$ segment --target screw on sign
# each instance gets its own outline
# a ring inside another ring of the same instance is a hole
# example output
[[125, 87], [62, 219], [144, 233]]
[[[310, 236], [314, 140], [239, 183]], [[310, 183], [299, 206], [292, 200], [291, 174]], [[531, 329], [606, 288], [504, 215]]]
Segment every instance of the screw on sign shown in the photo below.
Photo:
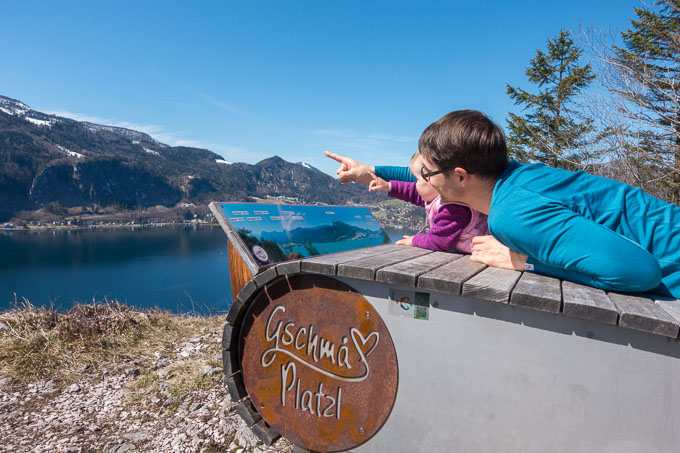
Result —
[[383, 321], [374, 308], [364, 297], [343, 283], [330, 277], [300, 274], [283, 278], [268, 286], [253, 301], [241, 327], [241, 361], [244, 383], [251, 399], [266, 422], [282, 435], [301, 447], [318, 451], [343, 451], [363, 443], [377, 433], [387, 419], [395, 401], [398, 379], [397, 359], [392, 340]]

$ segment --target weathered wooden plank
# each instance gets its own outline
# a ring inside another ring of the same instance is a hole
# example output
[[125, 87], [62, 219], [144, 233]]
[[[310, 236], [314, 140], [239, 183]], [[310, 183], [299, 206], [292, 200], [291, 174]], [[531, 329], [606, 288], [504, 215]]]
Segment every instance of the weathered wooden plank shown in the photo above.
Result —
[[238, 352], [236, 349], [230, 350], [223, 349], [222, 353], [223, 373], [228, 377], [240, 371], [240, 363], [238, 359]]
[[392, 285], [397, 285], [411, 287], [416, 287], [417, 279], [421, 274], [461, 258], [462, 255], [453, 253], [434, 252], [426, 255], [421, 256], [402, 262], [391, 265], [378, 270], [375, 277], [376, 281], [383, 282]]
[[462, 295], [469, 297], [501, 303], [508, 303], [511, 291], [520, 277], [522, 273], [517, 271], [488, 267], [464, 283], [463, 282]]
[[228, 243], [228, 254], [227, 252], [229, 274], [232, 298], [236, 298], [238, 294], [251, 279], [253, 275], [239, 253], [239, 252], [235, 246], [233, 241], [229, 240]]
[[249, 303], [251, 297], [256, 291], [258, 286], [254, 279], [249, 281], [237, 295], [236, 300], [241, 301], [244, 305]]
[[239, 327], [228, 323], [225, 323], [223, 327], [222, 345], [222, 349], [228, 350], [237, 348], [239, 329]]
[[421, 289], [457, 295], [460, 294], [463, 283], [486, 268], [487, 266], [483, 264], [470, 261], [468, 256], [464, 256], [450, 263], [423, 274], [418, 277], [417, 287]]
[[245, 422], [247, 426], [251, 426], [262, 419], [261, 415], [257, 411], [249, 397], [246, 397], [237, 404], [236, 408], [237, 412]]
[[604, 291], [591, 287], [568, 281], [562, 281], [563, 314], [569, 316], [601, 322], [606, 324], [617, 325], [619, 313], [615, 306], [607, 296]]
[[224, 380], [230, 394], [232, 401], [236, 402], [247, 396], [247, 392], [244, 385], [241, 373], [237, 371], [237, 373], [225, 378]]
[[281, 436], [276, 431], [267, 424], [266, 424], [264, 420], [261, 420], [250, 427], [252, 431], [266, 446], [270, 446]]
[[279, 276], [290, 274], [299, 273], [301, 268], [301, 264], [299, 260], [295, 260], [297, 261], [292, 261], [278, 264], [276, 267], [276, 271]]
[[510, 299], [510, 304], [542, 311], [556, 313], [560, 312], [562, 296], [561, 291], [560, 280], [529, 272], [525, 272], [520, 279], [513, 290]]
[[619, 325], [625, 327], [665, 336], [673, 338], [677, 337], [680, 330], [680, 325], [677, 320], [670, 315], [662, 308], [649, 298], [624, 294], [609, 292], [608, 297], [616, 306], [619, 313]]
[[342, 277], [353, 278], [371, 281], [375, 279], [375, 274], [377, 270], [387, 266], [423, 255], [433, 253], [432, 251], [414, 247], [401, 246], [401, 249], [388, 253], [375, 256], [370, 256], [339, 264], [337, 268], [337, 275]]
[[343, 252], [304, 259], [301, 263], [301, 270], [304, 272], [316, 273], [328, 275], [336, 275], [337, 267], [339, 264], [354, 260], [358, 258], [370, 256], [375, 256], [395, 251], [400, 247], [394, 244], [385, 245], [368, 248], [359, 249]]
[[253, 280], [257, 287], [261, 287], [268, 283], [272, 280], [276, 278], [278, 274], [277, 274], [275, 266], [272, 266], [254, 277]]
[[675, 319], [680, 322], [680, 300], [668, 298], [664, 298], [660, 296], [650, 295], [656, 303]]
[[242, 303], [239, 299], [234, 300], [230, 309], [227, 315], [227, 323], [234, 325], [239, 325], [245, 314], [246, 310], [246, 305]]

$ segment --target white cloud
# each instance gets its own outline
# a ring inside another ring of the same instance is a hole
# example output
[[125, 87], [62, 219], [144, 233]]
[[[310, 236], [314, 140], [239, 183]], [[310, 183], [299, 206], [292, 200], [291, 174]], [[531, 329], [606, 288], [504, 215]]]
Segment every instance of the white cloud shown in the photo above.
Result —
[[354, 148], [363, 150], [380, 149], [396, 144], [412, 143], [415, 144], [417, 140], [411, 137], [379, 133], [367, 134], [360, 134], [353, 130], [335, 129], [319, 129], [310, 131], [311, 135], [322, 137], [328, 140], [328, 145], [343, 148]]
[[211, 104], [219, 107], [230, 112], [235, 113], [241, 115], [246, 115], [246, 113], [238, 109], [230, 103], [218, 100], [206, 94], [192, 90], [189, 90], [190, 93], [195, 95], [207, 101]]

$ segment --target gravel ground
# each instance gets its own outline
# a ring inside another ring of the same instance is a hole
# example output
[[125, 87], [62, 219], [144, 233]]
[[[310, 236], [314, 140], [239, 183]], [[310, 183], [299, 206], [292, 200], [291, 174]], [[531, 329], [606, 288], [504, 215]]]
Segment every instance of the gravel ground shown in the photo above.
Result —
[[[0, 379], [0, 452], [103, 452], [107, 453], [146, 452], [290, 452], [293, 447], [282, 438], [269, 448], [262, 445], [238, 415], [224, 384], [221, 370], [217, 366], [221, 330], [205, 328], [202, 335], [178, 345], [172, 350], [155, 351], [150, 355], [137, 360], [109, 364], [88, 372], [87, 368], [80, 370], [84, 379], [60, 389], [51, 379], [18, 385], [8, 378]], [[180, 385], [191, 381], [195, 385]]]

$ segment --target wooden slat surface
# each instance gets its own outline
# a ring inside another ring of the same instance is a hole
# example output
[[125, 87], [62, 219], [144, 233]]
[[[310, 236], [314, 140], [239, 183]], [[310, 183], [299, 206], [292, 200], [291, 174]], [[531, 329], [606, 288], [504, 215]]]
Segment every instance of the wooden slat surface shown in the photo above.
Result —
[[619, 325], [634, 329], [648, 332], [673, 338], [677, 337], [680, 330], [680, 326], [677, 320], [670, 315], [652, 300], [646, 297], [628, 295], [611, 292], [607, 294], [616, 306], [619, 313]]
[[293, 261], [282, 263], [276, 265], [276, 271], [279, 276], [290, 274], [299, 273], [301, 269], [301, 263], [298, 259], [297, 261]]
[[522, 276], [513, 290], [510, 300], [510, 304], [543, 311], [555, 313], [559, 313], [561, 306], [561, 287], [559, 279], [544, 276], [529, 272], [525, 272]]
[[258, 287], [264, 286], [265, 284], [277, 277], [277, 272], [275, 267], [270, 267], [264, 271], [254, 277], [254, 281]]
[[502, 303], [508, 303], [510, 298], [511, 291], [520, 277], [522, 272], [497, 268], [488, 267], [488, 268], [479, 273], [463, 284], [462, 294], [469, 297]]
[[601, 322], [607, 324], [616, 325], [618, 320], [618, 311], [616, 307], [607, 296], [605, 292], [601, 290], [587, 286], [567, 281], [562, 281], [563, 310], [563, 314], [570, 316]]
[[307, 272], [359, 279], [456, 295], [513, 305], [580, 318], [643, 331], [676, 339], [680, 331], [680, 301], [651, 296], [640, 297], [604, 291], [586, 286], [539, 275], [488, 267], [482, 264], [471, 262], [469, 256], [450, 253], [433, 252], [422, 249], [389, 244], [380, 246], [309, 258], [298, 261], [282, 263], [255, 276], [239, 294], [227, 318], [230, 323], [238, 323], [251, 297], [259, 292], [260, 288], [282, 275]]
[[391, 244], [380, 246], [355, 250], [305, 259], [301, 262], [301, 271], [329, 275], [336, 275], [338, 265], [353, 260], [364, 257], [380, 255], [398, 250], [399, 246]]
[[457, 295], [460, 294], [463, 283], [486, 268], [486, 265], [479, 263], [471, 262], [468, 256], [463, 256], [458, 259], [450, 263], [421, 275], [418, 277], [417, 287], [421, 289], [428, 290]]
[[392, 285], [415, 287], [419, 276], [424, 273], [461, 258], [461, 255], [452, 253], [434, 252], [426, 255], [420, 256], [379, 269], [376, 273], [376, 281], [383, 282]]
[[401, 246], [400, 249], [382, 255], [365, 257], [337, 265], [337, 275], [342, 277], [353, 278], [364, 280], [374, 280], [376, 271], [384, 267], [420, 256], [432, 253], [432, 251], [414, 247]]
[[665, 310], [665, 311], [679, 322], [680, 322], [680, 300], [670, 299], [658, 297], [652, 297], [658, 305]]

